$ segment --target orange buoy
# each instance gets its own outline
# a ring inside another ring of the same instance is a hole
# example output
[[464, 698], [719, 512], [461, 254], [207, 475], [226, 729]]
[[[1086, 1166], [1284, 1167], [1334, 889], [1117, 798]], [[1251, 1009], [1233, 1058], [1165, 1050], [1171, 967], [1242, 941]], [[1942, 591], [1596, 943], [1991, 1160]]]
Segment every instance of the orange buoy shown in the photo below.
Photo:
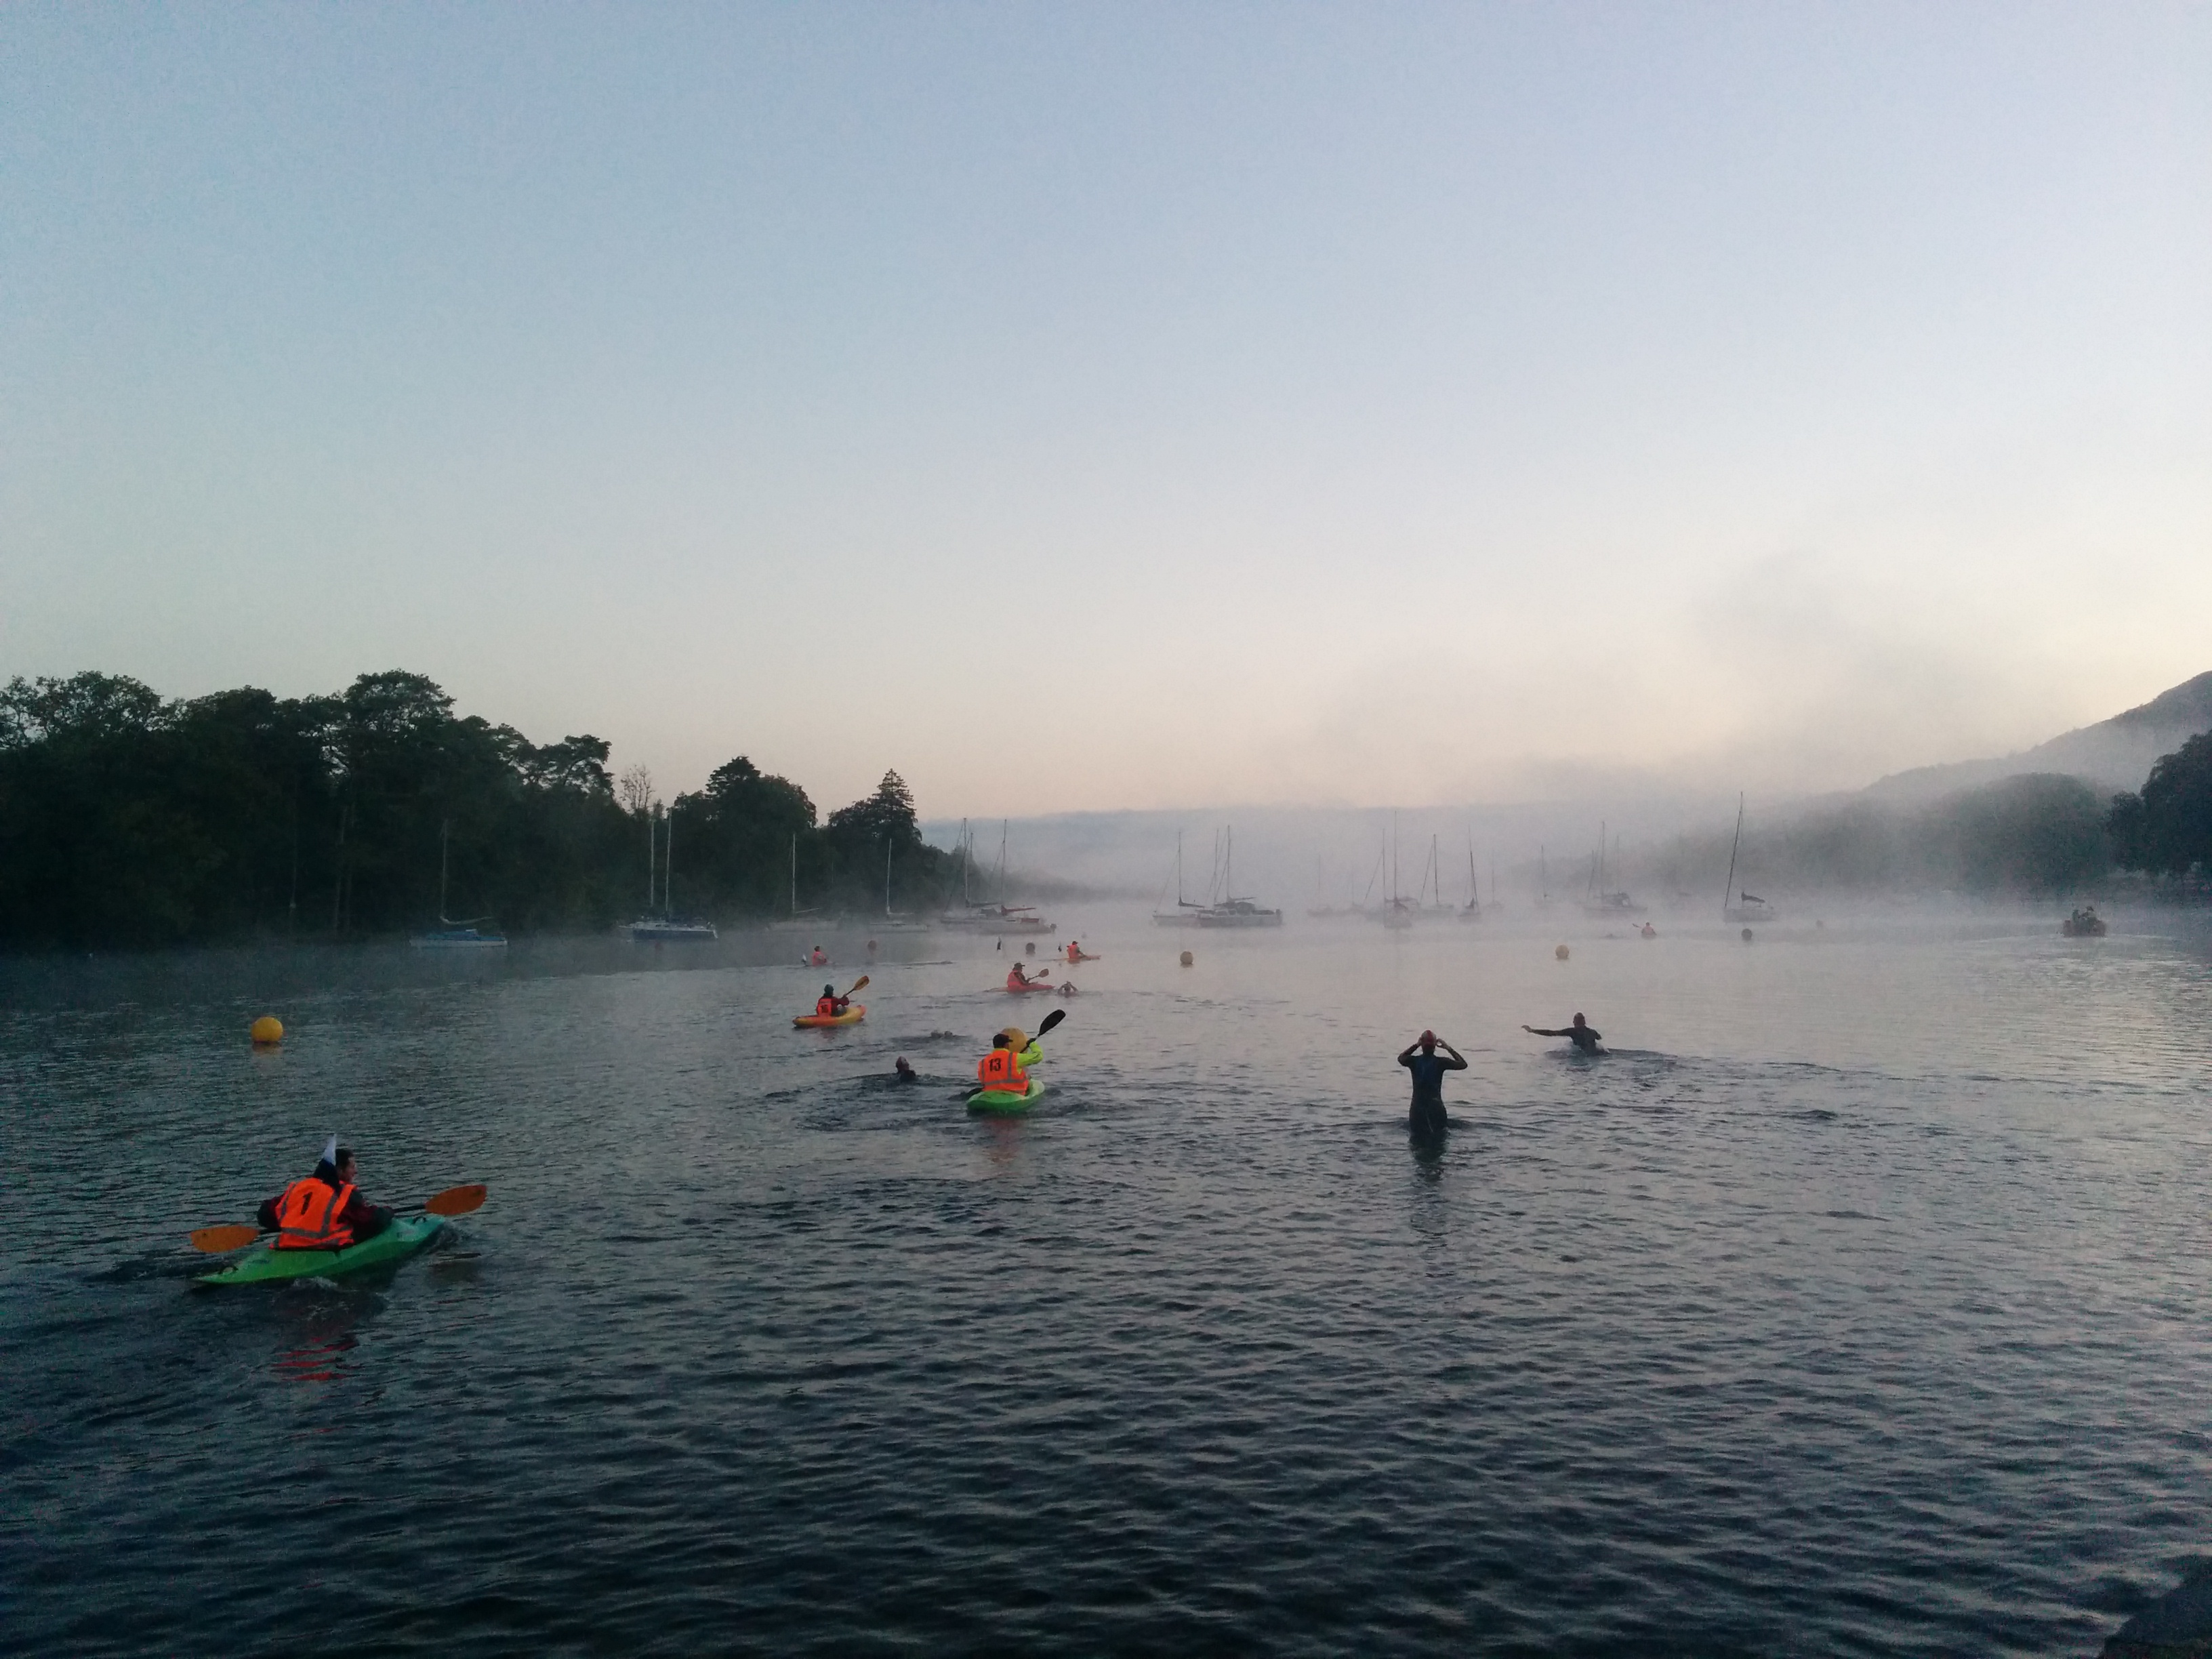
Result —
[[284, 1028], [281, 1021], [273, 1015], [264, 1015], [255, 1019], [249, 1029], [252, 1042], [258, 1047], [272, 1047], [281, 1044], [284, 1036]]

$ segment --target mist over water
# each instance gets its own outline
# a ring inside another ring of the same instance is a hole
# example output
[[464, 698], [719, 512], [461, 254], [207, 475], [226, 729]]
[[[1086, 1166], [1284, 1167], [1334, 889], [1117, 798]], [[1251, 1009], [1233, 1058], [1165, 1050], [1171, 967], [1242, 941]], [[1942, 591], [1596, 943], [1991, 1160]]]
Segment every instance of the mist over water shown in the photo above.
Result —
[[[733, 934], [697, 955], [593, 940], [515, 945], [509, 962], [456, 964], [394, 950], [11, 963], [0, 1052], [10, 1175], [0, 1286], [11, 1419], [1, 1534], [11, 1639], [37, 1651], [263, 1650], [303, 1620], [340, 1648], [657, 1652], [1006, 1647], [1026, 1650], [2087, 1652], [2195, 1548], [2212, 1482], [2196, 1409], [2206, 1363], [2207, 1131], [2212, 938], [2173, 926], [2068, 942], [2040, 912], [1733, 929], [1657, 915], [1657, 938], [1521, 908], [1474, 924], [1291, 923], [1247, 936], [1155, 928], [1135, 908], [1053, 908], [1100, 961], [1070, 969], [1079, 996], [1017, 1002], [996, 989], [1019, 938], [831, 934], [832, 970], [799, 966], [799, 935]], [[236, 1295], [190, 1291], [185, 1230], [246, 1217], [339, 1128], [381, 1202], [483, 1179], [492, 1197], [438, 1252], [380, 1280]], [[1065, 1006], [1030, 1120], [971, 1120], [959, 1098], [988, 1032]], [[1440, 1153], [1409, 1145], [1397, 1050], [1430, 1024], [1468, 1054]], [[824, 1035], [789, 1027], [822, 983], [870, 972], [864, 1025]], [[1581, 1009], [1613, 1051], [1592, 1061], [1519, 1031]], [[245, 1019], [273, 1006], [292, 1028], [276, 1054], [246, 1048]], [[887, 1080], [902, 1052], [925, 1081]]]

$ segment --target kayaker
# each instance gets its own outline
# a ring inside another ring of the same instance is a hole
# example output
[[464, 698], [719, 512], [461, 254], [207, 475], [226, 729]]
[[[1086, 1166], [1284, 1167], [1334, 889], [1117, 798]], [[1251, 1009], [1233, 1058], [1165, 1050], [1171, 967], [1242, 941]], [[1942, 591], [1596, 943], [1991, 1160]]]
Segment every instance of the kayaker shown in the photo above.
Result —
[[1601, 1034], [1587, 1024], [1584, 1015], [1578, 1012], [1573, 1015], [1571, 1027], [1553, 1030], [1542, 1029], [1524, 1025], [1522, 1029], [1530, 1034], [1548, 1036], [1562, 1036], [1569, 1038], [1581, 1053], [1587, 1054], [1597, 1054]]
[[[1468, 1067], [1464, 1057], [1431, 1030], [1425, 1030], [1397, 1057], [1397, 1062], [1413, 1073], [1413, 1090], [1408, 1127], [1416, 1136], [1431, 1137], [1441, 1135], [1449, 1122], [1440, 1090], [1444, 1072]], [[1437, 1055], [1439, 1046], [1449, 1058]]]
[[817, 944], [811, 951], [809, 959], [810, 964], [815, 966], [829, 965], [829, 957], [825, 951]]
[[896, 1081], [903, 1084], [918, 1081], [918, 1074], [908, 1060], [902, 1054], [896, 1060], [894, 1075]]
[[1016, 1052], [1011, 1046], [1007, 1034], [1001, 1032], [994, 1036], [992, 1051], [978, 1062], [977, 1072], [980, 1087], [985, 1091], [1021, 1093], [1027, 1090], [1029, 1079]]
[[1006, 988], [1010, 993], [1040, 987], [1048, 975], [1048, 970], [1041, 970], [1034, 979], [1026, 975], [1020, 962], [1017, 960], [1010, 968], [1006, 982]]
[[277, 1233], [275, 1248], [336, 1250], [374, 1237], [391, 1224], [392, 1212], [368, 1204], [356, 1186], [356, 1162], [352, 1149], [339, 1146], [333, 1134], [313, 1174], [290, 1184], [282, 1194], [260, 1205], [257, 1220], [263, 1231]]
[[849, 1006], [849, 1000], [836, 994], [832, 984], [825, 984], [821, 997], [817, 999], [816, 1015], [822, 1018], [834, 1018], [845, 1012]]

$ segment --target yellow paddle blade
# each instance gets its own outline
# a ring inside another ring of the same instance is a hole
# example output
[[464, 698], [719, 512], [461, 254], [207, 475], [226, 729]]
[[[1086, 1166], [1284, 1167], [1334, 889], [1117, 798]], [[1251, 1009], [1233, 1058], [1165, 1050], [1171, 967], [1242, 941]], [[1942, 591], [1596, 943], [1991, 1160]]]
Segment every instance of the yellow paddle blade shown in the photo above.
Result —
[[258, 1236], [258, 1230], [252, 1226], [240, 1224], [214, 1226], [196, 1231], [190, 1235], [190, 1242], [196, 1249], [206, 1253], [226, 1253], [252, 1243]]
[[487, 1186], [482, 1183], [458, 1186], [441, 1192], [427, 1200], [422, 1208], [428, 1212], [447, 1217], [457, 1216], [471, 1212], [481, 1206], [487, 1196]]

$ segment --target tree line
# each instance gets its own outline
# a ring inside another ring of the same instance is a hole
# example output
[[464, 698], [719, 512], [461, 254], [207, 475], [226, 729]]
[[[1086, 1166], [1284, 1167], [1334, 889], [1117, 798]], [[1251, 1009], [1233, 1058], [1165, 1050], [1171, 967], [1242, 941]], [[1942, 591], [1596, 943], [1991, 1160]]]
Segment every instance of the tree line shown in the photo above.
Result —
[[[1984, 896], [2053, 897], [2082, 892], [2118, 871], [2164, 879], [2212, 871], [2212, 733], [2198, 735], [2155, 763], [2142, 790], [2103, 799], [2081, 779], [2058, 774], [2022, 774], [1959, 793], [1925, 806], [1909, 809], [1862, 797], [1816, 810], [1747, 838], [1739, 873], [1754, 890], [1766, 881], [1850, 890], [1952, 890]], [[1709, 884], [1729, 860], [1730, 839], [1725, 835], [1683, 841], [1655, 872], [1676, 884]]]
[[143, 946], [279, 937], [373, 938], [473, 920], [520, 932], [603, 929], [647, 908], [647, 861], [672, 848], [676, 863], [666, 897], [675, 911], [731, 922], [791, 909], [830, 912], [883, 913], [886, 874], [900, 911], [933, 912], [959, 884], [957, 858], [922, 842], [908, 787], [891, 771], [872, 794], [821, 817], [803, 788], [738, 757], [715, 770], [703, 788], [661, 803], [636, 769], [616, 785], [606, 741], [586, 734], [538, 746], [512, 727], [454, 714], [451, 697], [425, 676], [394, 671], [360, 676], [343, 693], [288, 700], [252, 687], [172, 701], [131, 678], [95, 672], [10, 681], [0, 692], [0, 948]]

